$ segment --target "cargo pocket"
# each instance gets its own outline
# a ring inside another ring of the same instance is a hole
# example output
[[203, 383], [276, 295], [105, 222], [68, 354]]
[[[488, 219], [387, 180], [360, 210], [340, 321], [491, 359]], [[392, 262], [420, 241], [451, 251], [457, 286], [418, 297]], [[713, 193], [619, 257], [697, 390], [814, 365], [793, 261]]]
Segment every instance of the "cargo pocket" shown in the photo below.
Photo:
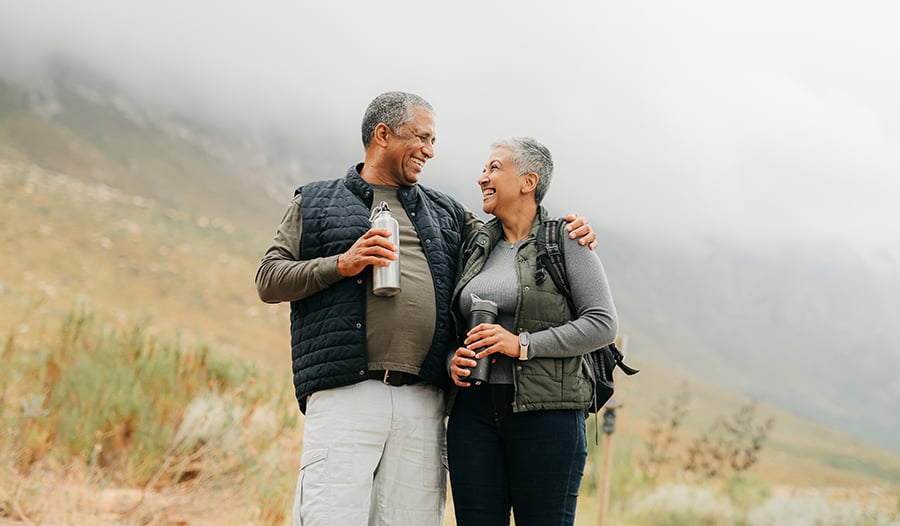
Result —
[[439, 454], [426, 454], [423, 472], [423, 483], [425, 488], [440, 489], [445, 489], [447, 483], [448, 469], [448, 457], [445, 439], [441, 439], [441, 445]]
[[293, 526], [302, 526], [303, 522], [301, 514], [301, 510], [303, 506], [304, 483], [311, 471], [313, 472], [312, 481], [321, 485], [326, 481], [325, 466], [324, 460], [328, 457], [328, 449], [313, 449], [302, 453], [292, 513], [292, 518]]

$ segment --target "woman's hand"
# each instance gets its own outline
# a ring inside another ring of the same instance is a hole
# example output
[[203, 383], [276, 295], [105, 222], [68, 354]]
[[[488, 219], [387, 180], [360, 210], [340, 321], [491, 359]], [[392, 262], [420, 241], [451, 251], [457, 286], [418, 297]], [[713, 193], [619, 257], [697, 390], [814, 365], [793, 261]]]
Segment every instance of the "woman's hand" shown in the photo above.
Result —
[[468, 350], [483, 349], [474, 357], [478, 359], [491, 354], [501, 353], [514, 358], [518, 357], [520, 353], [518, 337], [497, 324], [479, 324], [472, 329], [467, 333], [467, 337], [463, 343]]
[[471, 368], [475, 367], [477, 363], [474, 359], [475, 352], [466, 348], [460, 346], [451, 359], [450, 368], [450, 376], [456, 386], [461, 387], [469, 387], [471, 384], [462, 379], [471, 375]]

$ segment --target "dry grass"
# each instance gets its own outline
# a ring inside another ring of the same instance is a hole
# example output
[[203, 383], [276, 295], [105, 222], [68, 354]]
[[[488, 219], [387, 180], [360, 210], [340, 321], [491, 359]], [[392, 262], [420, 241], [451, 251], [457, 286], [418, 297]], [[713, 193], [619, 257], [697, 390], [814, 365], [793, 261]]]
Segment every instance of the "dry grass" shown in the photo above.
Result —
[[79, 516], [111, 517], [112, 523], [168, 523], [171, 514], [233, 517], [236, 523], [282, 524], [287, 514], [291, 470], [282, 455], [295, 436], [296, 420], [292, 406], [285, 401], [290, 392], [271, 390], [269, 380], [252, 366], [220, 357], [206, 348], [187, 350], [176, 343], [145, 337], [138, 328], [122, 331], [98, 325], [90, 316], [73, 314], [34, 345], [22, 345], [9, 336], [3, 349], [2, 390], [0, 451], [5, 472], [0, 485], [0, 515], [26, 522], [57, 521], [80, 523]]

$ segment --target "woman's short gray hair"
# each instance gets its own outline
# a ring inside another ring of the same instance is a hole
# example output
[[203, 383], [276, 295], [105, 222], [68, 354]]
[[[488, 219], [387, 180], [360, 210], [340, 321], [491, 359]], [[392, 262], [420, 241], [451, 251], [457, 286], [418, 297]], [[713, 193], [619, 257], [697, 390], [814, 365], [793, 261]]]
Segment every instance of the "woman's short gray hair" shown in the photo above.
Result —
[[504, 148], [511, 150], [518, 176], [534, 171], [539, 177], [535, 191], [535, 199], [537, 204], [541, 203], [549, 188], [553, 173], [553, 163], [551, 153], [547, 147], [531, 137], [516, 137], [496, 141], [491, 145], [491, 149]]
[[365, 112], [362, 123], [362, 137], [364, 148], [368, 149], [373, 137], [375, 129], [379, 123], [385, 123], [394, 133], [400, 127], [413, 119], [414, 109], [421, 108], [434, 113], [432, 106], [423, 98], [415, 94], [397, 91], [382, 93], [371, 101]]

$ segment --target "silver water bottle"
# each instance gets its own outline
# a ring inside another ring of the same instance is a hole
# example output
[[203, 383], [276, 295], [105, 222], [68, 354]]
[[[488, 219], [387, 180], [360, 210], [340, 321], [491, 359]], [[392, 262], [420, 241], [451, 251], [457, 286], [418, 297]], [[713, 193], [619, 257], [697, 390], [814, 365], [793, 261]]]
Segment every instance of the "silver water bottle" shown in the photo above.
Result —
[[[401, 292], [400, 281], [400, 260], [396, 259], [391, 261], [388, 266], [373, 266], [373, 295], [391, 297]], [[392, 215], [388, 204], [382, 200], [372, 211], [370, 218], [372, 228], [385, 229], [391, 233], [389, 239], [398, 249], [399, 256], [399, 223]]]

